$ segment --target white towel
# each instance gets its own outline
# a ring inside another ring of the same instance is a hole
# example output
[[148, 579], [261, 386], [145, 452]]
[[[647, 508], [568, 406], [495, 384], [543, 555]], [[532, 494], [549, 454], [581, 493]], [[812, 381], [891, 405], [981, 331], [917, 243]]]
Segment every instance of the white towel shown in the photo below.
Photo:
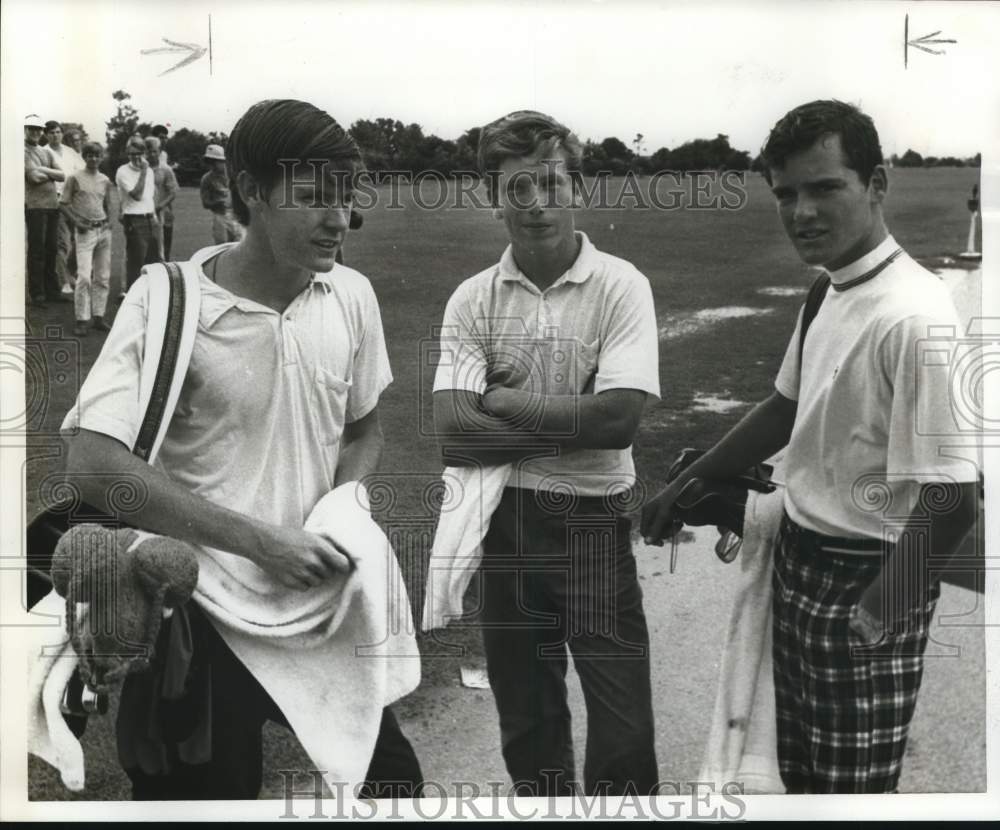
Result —
[[[367, 493], [354, 481], [337, 488], [320, 500], [306, 522], [306, 529], [334, 540], [356, 564], [351, 574], [331, 580], [315, 591], [298, 592], [303, 605], [297, 614], [286, 594], [275, 608], [260, 604], [240, 605], [249, 598], [237, 587], [225, 596], [218, 587], [207, 597], [200, 582], [194, 598], [220, 622], [217, 630], [280, 708], [312, 761], [332, 786], [346, 783], [349, 792], [363, 781], [375, 746], [383, 708], [416, 688], [420, 679], [420, 662], [406, 589], [390, 544], [368, 511]], [[37, 641], [29, 677], [29, 751], [57, 767], [67, 787], [77, 791], [84, 787], [83, 751], [59, 714], [59, 702], [77, 661], [63, 626], [27, 628]], [[53, 591], [32, 610], [63, 619], [66, 602]], [[58, 660], [40, 651], [45, 645], [57, 648]]]
[[[32, 608], [32, 614], [49, 617], [58, 624], [25, 627], [26, 635], [30, 640], [28, 682], [28, 752], [46, 761], [58, 770], [65, 786], [72, 791], [82, 791], [85, 783], [84, 756], [81, 744], [66, 724], [60, 710], [61, 701], [71, 677], [79, 662], [79, 658], [70, 642], [66, 620], [66, 601], [54, 589]], [[84, 630], [89, 609], [88, 603], [78, 603], [75, 610], [78, 630]], [[128, 550], [133, 550], [150, 534], [139, 531]]]
[[425, 631], [445, 627], [451, 619], [462, 616], [464, 594], [482, 559], [482, 542], [488, 531], [491, 520], [513, 471], [512, 464], [487, 466], [447, 467], [442, 474], [447, 490], [433, 544], [429, 563], [421, 628]]
[[[70, 790], [79, 791], [84, 788], [84, 757], [82, 747], [65, 722], [60, 711], [62, 696], [78, 663], [78, 658], [68, 638], [64, 619], [67, 602], [53, 590], [34, 606], [31, 613], [59, 620], [61, 624], [25, 626], [23, 633], [29, 640], [27, 748], [29, 752], [46, 761], [58, 770], [65, 786]], [[85, 609], [81, 606], [78, 619], [82, 622], [85, 617]]]
[[[771, 652], [771, 613], [773, 552], [783, 511], [783, 492], [780, 488], [772, 494], [749, 493], [744, 520], [745, 534], [740, 554], [741, 571], [722, 655], [716, 704], [699, 780], [715, 782], [719, 788], [726, 782], [741, 782], [746, 793], [784, 793], [778, 769], [776, 747], [776, 715]], [[775, 463], [775, 477], [780, 478], [781, 463]]]
[[200, 582], [194, 599], [221, 624], [217, 626], [221, 636], [278, 705], [310, 758], [332, 787], [347, 785], [347, 793], [363, 782], [374, 750], [383, 708], [416, 688], [420, 680], [420, 661], [407, 593], [393, 549], [371, 516], [365, 488], [355, 481], [337, 487], [317, 502], [304, 527], [333, 540], [356, 564], [351, 574], [331, 580], [313, 591], [299, 591], [301, 609], [295, 609], [286, 594], [271, 606], [261, 604], [261, 595], [235, 587], [224, 597], [217, 589], [206, 595]]

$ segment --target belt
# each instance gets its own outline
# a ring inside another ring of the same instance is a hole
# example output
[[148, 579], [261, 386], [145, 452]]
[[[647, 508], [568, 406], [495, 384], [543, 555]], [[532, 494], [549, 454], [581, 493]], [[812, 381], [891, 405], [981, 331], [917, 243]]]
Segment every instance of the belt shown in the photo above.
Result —
[[864, 539], [824, 535], [800, 526], [785, 513], [782, 518], [781, 529], [782, 535], [795, 541], [801, 546], [835, 552], [863, 554], [880, 553], [883, 549], [883, 540], [870, 538]]
[[102, 227], [108, 223], [107, 219], [102, 220], [87, 220], [87, 223], [91, 229], [97, 229]]
[[150, 219], [155, 215], [152, 213], [137, 214], [131, 213], [124, 213], [123, 216], [125, 218], [130, 218], [134, 219], [143, 218]]

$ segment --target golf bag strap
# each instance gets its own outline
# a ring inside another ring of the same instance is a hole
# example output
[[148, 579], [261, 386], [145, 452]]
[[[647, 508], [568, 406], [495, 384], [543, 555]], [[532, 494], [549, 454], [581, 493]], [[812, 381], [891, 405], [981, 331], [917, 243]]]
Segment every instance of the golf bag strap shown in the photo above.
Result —
[[178, 400], [190, 360], [197, 328], [200, 305], [200, 270], [190, 262], [182, 263], [169, 262], [145, 266], [144, 271], [148, 286], [148, 316], [140, 382], [140, 408], [144, 414], [133, 450], [134, 455], [151, 464], [155, 460]]
[[813, 283], [810, 288], [804, 305], [800, 329], [799, 348], [799, 364], [801, 368], [805, 338], [809, 327], [815, 318], [824, 300], [831, 283], [829, 274], [824, 272]]

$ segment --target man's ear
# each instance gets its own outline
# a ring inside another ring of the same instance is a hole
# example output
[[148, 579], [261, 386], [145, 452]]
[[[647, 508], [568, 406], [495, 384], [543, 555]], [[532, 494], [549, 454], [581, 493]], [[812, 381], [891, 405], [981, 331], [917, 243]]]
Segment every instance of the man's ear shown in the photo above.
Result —
[[239, 195], [248, 208], [252, 210], [258, 205], [266, 202], [266, 197], [261, 186], [248, 171], [244, 170], [238, 173], [236, 179], [236, 184]]
[[883, 202], [888, 191], [888, 177], [885, 165], [876, 165], [871, 174], [869, 185], [870, 190], [873, 200], [881, 204]]

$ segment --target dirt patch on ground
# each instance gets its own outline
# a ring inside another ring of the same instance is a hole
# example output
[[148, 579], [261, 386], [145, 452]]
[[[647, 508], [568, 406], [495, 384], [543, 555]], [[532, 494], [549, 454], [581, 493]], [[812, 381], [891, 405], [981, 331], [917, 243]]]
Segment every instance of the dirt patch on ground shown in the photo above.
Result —
[[662, 318], [659, 329], [659, 336], [661, 340], [669, 340], [688, 336], [702, 332], [727, 320], [767, 315], [773, 313], [775, 309], [743, 306], [727, 306], [703, 309], [688, 315], [672, 315]]

